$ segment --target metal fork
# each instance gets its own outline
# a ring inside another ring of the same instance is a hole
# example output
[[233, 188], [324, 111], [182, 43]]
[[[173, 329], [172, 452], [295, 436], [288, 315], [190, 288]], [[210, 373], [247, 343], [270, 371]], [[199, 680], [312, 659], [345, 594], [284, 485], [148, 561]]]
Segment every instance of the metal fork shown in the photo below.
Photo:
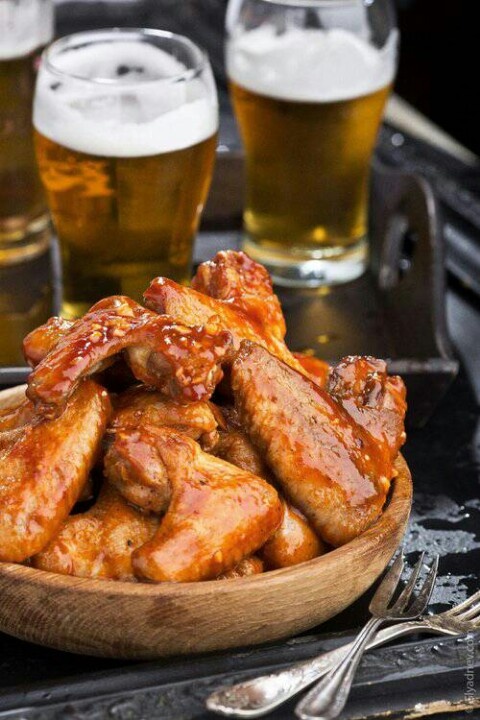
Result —
[[[244, 718], [256, 718], [266, 715], [324, 676], [344, 658], [352, 647], [353, 642], [309, 660], [298, 663], [285, 670], [256, 678], [216, 691], [207, 700], [207, 709], [224, 716]], [[394, 640], [410, 635], [425, 632], [436, 635], [455, 636], [469, 633], [480, 629], [480, 591], [462, 603], [440, 614], [423, 617], [419, 620], [405, 622], [380, 630], [368, 644], [367, 649], [374, 649]]]
[[434, 560], [423, 583], [417, 593], [414, 592], [420, 572], [423, 566], [423, 554], [418, 561], [398, 599], [394, 601], [404, 567], [403, 555], [400, 553], [375, 593], [370, 603], [369, 610], [372, 616], [354, 642], [352, 647], [343, 660], [324, 677], [298, 704], [295, 713], [302, 720], [332, 720], [338, 717], [346, 704], [357, 668], [369, 641], [384, 622], [410, 621], [418, 618], [425, 610], [428, 605], [436, 579], [438, 564], [438, 555]]

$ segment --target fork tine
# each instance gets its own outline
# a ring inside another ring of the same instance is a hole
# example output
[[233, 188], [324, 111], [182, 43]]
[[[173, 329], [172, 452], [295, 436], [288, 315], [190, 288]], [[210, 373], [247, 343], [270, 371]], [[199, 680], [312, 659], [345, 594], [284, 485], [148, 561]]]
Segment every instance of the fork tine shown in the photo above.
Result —
[[473, 604], [480, 600], [480, 590], [473, 595], [461, 603], [446, 611], [442, 615], [450, 615], [461, 616], [465, 610], [468, 610], [471, 606]]
[[[403, 552], [400, 552], [397, 556], [394, 562], [382, 581], [370, 603], [370, 610], [372, 614], [382, 614], [388, 606], [397, 588], [404, 566]], [[375, 612], [378, 607], [379, 613]]]
[[477, 604], [474, 604], [467, 610], [462, 613], [461, 617], [462, 618], [458, 617], [455, 619], [468, 620], [472, 620], [477, 618], [477, 617], [480, 613], [480, 603], [475, 603]]
[[424, 612], [430, 600], [436, 580], [439, 561], [438, 553], [434, 558], [424, 583], [412, 605], [408, 610], [408, 614], [411, 616], [418, 616]]
[[404, 610], [410, 600], [413, 591], [422, 568], [425, 556], [425, 552], [422, 552], [419, 559], [410, 575], [410, 577], [398, 599], [393, 606], [396, 612]]

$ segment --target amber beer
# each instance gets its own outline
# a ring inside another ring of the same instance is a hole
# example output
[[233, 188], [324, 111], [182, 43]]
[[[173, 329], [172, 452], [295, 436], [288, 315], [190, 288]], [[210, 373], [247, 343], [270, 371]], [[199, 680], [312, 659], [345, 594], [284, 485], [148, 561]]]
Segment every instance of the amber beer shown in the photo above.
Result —
[[[370, 162], [379, 126], [394, 74], [394, 50], [381, 53], [342, 31], [304, 30], [278, 35], [263, 26], [229, 42], [227, 48], [227, 62], [232, 99], [246, 151], [247, 171], [247, 193], [244, 219], [246, 234], [245, 248], [253, 256], [267, 265], [277, 281], [287, 285], [308, 284], [311, 261], [325, 261], [325, 282], [338, 282], [350, 279], [364, 272], [367, 250], [367, 199]], [[312, 273], [312, 284], [317, 284], [322, 274]]]
[[211, 176], [216, 144], [215, 135], [191, 147], [174, 152], [137, 158], [112, 158], [80, 153], [54, 142], [36, 131], [37, 156], [51, 211], [62, 246], [64, 298], [63, 313], [66, 317], [77, 317], [86, 311], [94, 299], [114, 294], [126, 294], [139, 300], [153, 276], [165, 275], [186, 283], [190, 275], [191, 251], [201, 209], [206, 198]]
[[232, 82], [231, 87], [233, 100], [247, 149], [248, 164], [247, 205], [245, 212], [245, 225], [252, 242], [267, 253], [293, 246], [298, 252], [320, 249], [342, 254], [366, 235], [366, 196], [370, 160], [384, 106], [390, 87], [383, 88], [373, 94], [347, 101], [324, 103], [289, 102], [258, 95]]
[[[76, 73], [101, 72], [114, 83], [89, 82], [51, 77], [46, 61], [39, 78], [34, 116], [37, 158], [49, 205], [61, 244], [63, 267], [63, 314], [67, 317], [79, 317], [96, 299], [112, 294], [127, 294], [139, 301], [153, 276], [166, 275], [184, 283], [190, 277], [193, 241], [210, 183], [215, 155], [217, 127], [217, 106], [211, 78], [196, 78], [188, 91], [165, 82], [165, 77], [180, 76], [186, 68], [159, 47], [135, 43], [128, 30], [118, 34], [129, 36], [102, 48], [101, 42], [95, 46], [96, 55], [89, 55], [89, 36], [106, 34], [98, 31], [74, 40], [85, 47], [76, 51]], [[69, 61], [61, 53], [55, 60], [61, 72]]]
[[53, 12], [49, 0], [2, 0], [0, 11], [0, 265], [19, 261], [38, 253], [47, 244], [49, 237], [48, 226], [49, 218], [35, 160], [33, 141], [32, 108], [36, 70], [42, 47], [51, 39], [53, 28]]

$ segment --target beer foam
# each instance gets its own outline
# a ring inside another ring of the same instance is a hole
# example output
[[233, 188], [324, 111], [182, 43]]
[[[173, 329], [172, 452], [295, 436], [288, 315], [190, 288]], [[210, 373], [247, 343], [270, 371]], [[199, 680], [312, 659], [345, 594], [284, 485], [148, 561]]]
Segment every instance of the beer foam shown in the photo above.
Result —
[[265, 25], [228, 40], [227, 46], [227, 69], [230, 79], [247, 89], [262, 95], [284, 100], [304, 102], [331, 102], [347, 100], [373, 93], [391, 83], [395, 75], [396, 61], [397, 31], [392, 32], [383, 49], [376, 48], [354, 33], [341, 29], [309, 29], [293, 28], [279, 35], [273, 26]]
[[19, 4], [10, 0], [0, 1], [0, 60], [9, 60], [19, 58], [28, 55], [38, 48], [47, 44], [53, 36], [53, 26], [54, 22], [53, 11], [53, 6], [50, 0], [24, 0]]
[[177, 82], [172, 80], [187, 70], [186, 66], [168, 53], [147, 43], [116, 40], [99, 45], [85, 45], [62, 52], [54, 59], [55, 69], [43, 62], [39, 74], [34, 106], [34, 126], [44, 136], [70, 149], [90, 154], [111, 157], [139, 157], [171, 152], [192, 146], [212, 136], [218, 130], [218, 108], [214, 86], [208, 70], [193, 79]]

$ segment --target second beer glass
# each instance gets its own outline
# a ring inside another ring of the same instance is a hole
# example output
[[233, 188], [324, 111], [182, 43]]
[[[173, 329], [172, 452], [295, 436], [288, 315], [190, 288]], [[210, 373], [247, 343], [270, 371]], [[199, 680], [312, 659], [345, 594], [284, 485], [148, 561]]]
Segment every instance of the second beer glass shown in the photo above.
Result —
[[367, 201], [370, 161], [383, 111], [395, 75], [397, 35], [390, 0], [230, 0], [227, 15], [227, 65], [232, 97], [246, 152], [247, 172], [247, 194], [244, 218], [246, 234], [245, 249], [256, 259], [266, 264], [278, 283], [295, 286], [311, 286], [349, 281], [362, 274], [367, 263]]
[[193, 241], [210, 183], [215, 154], [218, 119], [217, 95], [208, 59], [198, 47], [184, 37], [154, 30], [99, 30], [69, 36], [54, 43], [44, 53], [37, 83], [34, 111], [37, 156], [40, 172], [62, 249], [64, 294], [62, 311], [65, 317], [76, 317], [85, 312], [95, 300], [110, 294], [125, 293], [139, 300], [152, 277], [165, 274], [183, 283], [189, 278]]

